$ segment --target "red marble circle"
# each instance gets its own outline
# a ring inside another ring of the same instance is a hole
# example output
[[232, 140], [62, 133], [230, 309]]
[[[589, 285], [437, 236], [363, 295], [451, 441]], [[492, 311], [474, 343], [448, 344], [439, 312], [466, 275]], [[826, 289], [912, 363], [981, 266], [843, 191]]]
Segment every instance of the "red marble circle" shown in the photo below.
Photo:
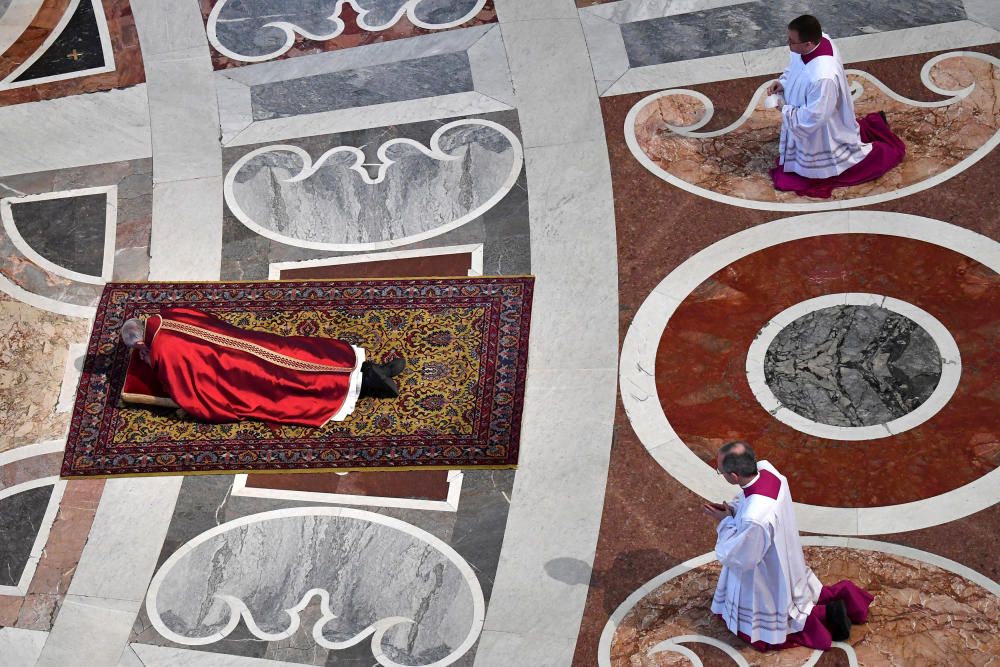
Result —
[[[962, 254], [923, 241], [871, 234], [836, 234], [783, 243], [736, 260], [697, 287], [675, 310], [660, 341], [656, 361], [656, 382], [661, 405], [678, 436], [702, 459], [714, 465], [715, 450], [723, 442], [737, 438], [749, 440], [761, 458], [768, 459], [790, 478], [796, 502], [834, 507], [871, 507], [898, 504], [932, 497], [969, 483], [996, 467], [1000, 438], [1000, 393], [994, 377], [1000, 365], [1000, 286], [996, 272]], [[750, 390], [745, 371], [747, 350], [757, 333], [775, 315], [798, 302], [824, 295], [845, 292], [868, 292], [892, 297], [916, 305], [936, 317], [952, 333], [962, 356], [962, 375], [957, 390], [946, 406], [930, 420], [897, 436], [865, 441], [838, 441], [804, 434], [776, 420], [761, 407]]]

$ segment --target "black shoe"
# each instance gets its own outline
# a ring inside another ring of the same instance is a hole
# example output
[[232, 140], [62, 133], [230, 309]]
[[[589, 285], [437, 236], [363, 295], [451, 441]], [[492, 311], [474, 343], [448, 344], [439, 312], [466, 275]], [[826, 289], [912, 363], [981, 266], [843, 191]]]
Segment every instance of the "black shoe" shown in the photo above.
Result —
[[390, 377], [398, 376], [406, 367], [406, 359], [399, 357], [397, 357], [382, 365], [382, 367]]
[[887, 117], [884, 111], [879, 111], [878, 113], [881, 117], [884, 122], [888, 125], [888, 122]]
[[399, 394], [399, 389], [397, 384], [389, 375], [385, 367], [365, 361], [362, 365], [362, 382], [359, 397], [368, 397], [382, 399], [397, 398]]
[[825, 605], [825, 615], [826, 619], [825, 624], [830, 632], [834, 641], [844, 641], [849, 639], [852, 625], [847, 613], [845, 605], [842, 600], [833, 600]]

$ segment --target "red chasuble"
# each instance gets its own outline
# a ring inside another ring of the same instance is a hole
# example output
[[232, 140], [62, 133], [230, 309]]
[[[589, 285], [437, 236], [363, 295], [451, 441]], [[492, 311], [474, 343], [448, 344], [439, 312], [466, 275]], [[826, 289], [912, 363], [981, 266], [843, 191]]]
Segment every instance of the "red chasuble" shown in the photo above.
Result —
[[151, 364], [162, 387], [175, 403], [198, 420], [219, 423], [254, 419], [269, 422], [317, 427], [323, 425], [340, 409], [348, 395], [351, 376], [358, 362], [356, 353], [347, 342], [328, 338], [278, 335], [235, 327], [207, 313], [187, 308], [166, 309], [146, 321], [145, 340], [150, 349]]

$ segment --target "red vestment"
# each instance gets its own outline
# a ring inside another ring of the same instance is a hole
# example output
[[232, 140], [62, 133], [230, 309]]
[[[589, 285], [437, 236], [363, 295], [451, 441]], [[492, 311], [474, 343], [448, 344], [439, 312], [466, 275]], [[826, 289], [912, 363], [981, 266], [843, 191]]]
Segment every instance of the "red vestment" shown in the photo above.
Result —
[[238, 328], [199, 310], [173, 307], [151, 317], [146, 322], [145, 340], [150, 350], [150, 362], [163, 388], [180, 407], [200, 421], [221, 423], [254, 419], [269, 422], [319, 427], [329, 421], [347, 400], [352, 376], [360, 362], [354, 348], [344, 341], [322, 337], [285, 336]]

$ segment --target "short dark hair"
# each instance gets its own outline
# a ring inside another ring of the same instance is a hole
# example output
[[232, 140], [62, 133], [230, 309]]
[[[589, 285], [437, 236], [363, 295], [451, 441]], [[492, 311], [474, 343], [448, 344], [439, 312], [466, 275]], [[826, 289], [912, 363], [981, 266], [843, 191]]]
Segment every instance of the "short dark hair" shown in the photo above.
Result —
[[741, 477], [751, 477], [757, 474], [757, 462], [755, 454], [750, 445], [744, 441], [733, 441], [723, 445], [719, 450], [722, 457], [721, 471], [725, 473], [734, 473]]
[[814, 16], [808, 14], [797, 17], [788, 24], [788, 29], [795, 31], [802, 42], [808, 42], [818, 44], [822, 39], [822, 29], [819, 20]]

